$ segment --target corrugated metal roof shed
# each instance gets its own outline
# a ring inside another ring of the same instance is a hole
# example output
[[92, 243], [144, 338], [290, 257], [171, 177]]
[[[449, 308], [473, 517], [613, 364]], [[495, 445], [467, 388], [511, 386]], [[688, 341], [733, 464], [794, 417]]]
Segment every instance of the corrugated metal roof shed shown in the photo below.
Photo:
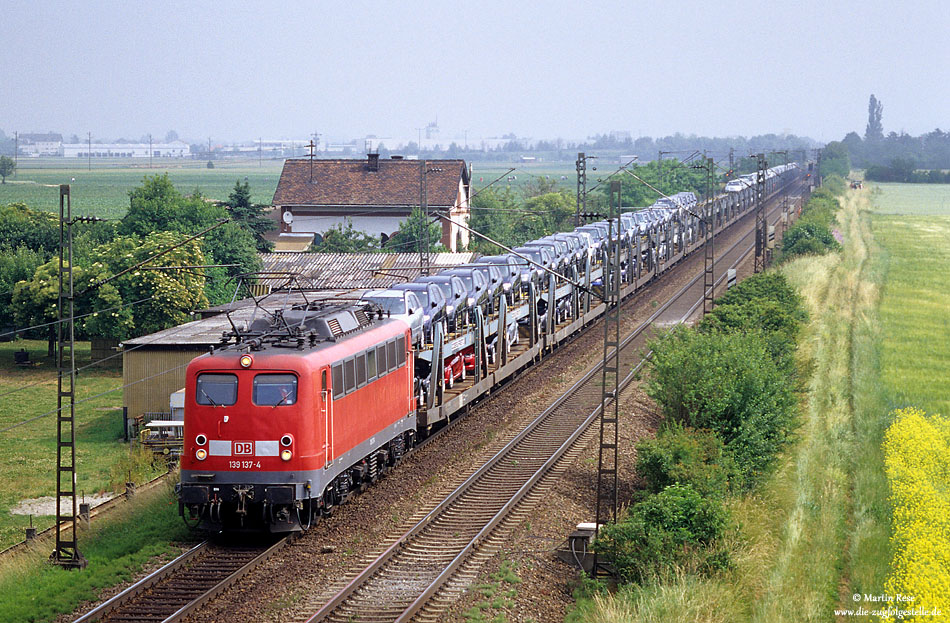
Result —
[[[314, 288], [353, 289], [385, 288], [394, 284], [412, 280], [421, 275], [419, 253], [362, 253], [340, 254], [308, 253], [260, 253], [264, 272], [298, 273], [307, 285]], [[477, 253], [439, 253], [429, 255], [433, 270], [439, 270], [471, 262], [477, 257]], [[260, 283], [271, 288], [279, 288], [288, 281], [285, 277], [261, 278]]]

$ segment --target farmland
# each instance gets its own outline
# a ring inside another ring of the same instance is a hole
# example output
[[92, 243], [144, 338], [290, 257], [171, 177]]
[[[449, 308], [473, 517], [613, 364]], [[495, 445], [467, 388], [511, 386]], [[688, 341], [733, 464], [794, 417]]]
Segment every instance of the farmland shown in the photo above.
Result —
[[214, 169], [207, 169], [204, 162], [174, 160], [156, 161], [150, 170], [146, 164], [131, 166], [125, 164], [111, 168], [101, 168], [101, 163], [95, 163], [91, 171], [84, 166], [61, 168], [65, 163], [60, 159], [56, 168], [50, 162], [35, 162], [21, 160], [15, 178], [8, 179], [6, 184], [0, 185], [0, 204], [23, 202], [31, 208], [52, 211], [58, 211], [59, 184], [71, 184], [73, 214], [93, 215], [105, 218], [119, 218], [125, 214], [129, 203], [128, 191], [141, 185], [144, 177], [168, 173], [173, 184], [181, 193], [190, 194], [197, 189], [207, 198], [225, 201], [237, 181], [247, 180], [250, 186], [252, 202], [270, 205], [284, 161], [264, 161], [263, 164], [217, 162]]
[[950, 189], [936, 185], [882, 184], [871, 189], [875, 214], [872, 218], [874, 236], [886, 254], [886, 283], [883, 290], [880, 309], [882, 340], [882, 379], [887, 387], [891, 407], [915, 406], [931, 413], [950, 414], [950, 353], [946, 348], [950, 341], [950, 321], [946, 312], [950, 304]]

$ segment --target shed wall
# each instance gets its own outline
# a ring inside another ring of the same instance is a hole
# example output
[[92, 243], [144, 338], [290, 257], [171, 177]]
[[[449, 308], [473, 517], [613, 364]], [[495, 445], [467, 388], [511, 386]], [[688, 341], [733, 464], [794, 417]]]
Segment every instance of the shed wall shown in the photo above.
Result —
[[123, 391], [123, 403], [128, 409], [128, 417], [133, 418], [146, 412], [169, 412], [169, 400], [172, 393], [184, 387], [187, 364], [206, 350], [150, 350], [142, 348], [136, 350], [123, 352], [123, 383], [126, 387]]

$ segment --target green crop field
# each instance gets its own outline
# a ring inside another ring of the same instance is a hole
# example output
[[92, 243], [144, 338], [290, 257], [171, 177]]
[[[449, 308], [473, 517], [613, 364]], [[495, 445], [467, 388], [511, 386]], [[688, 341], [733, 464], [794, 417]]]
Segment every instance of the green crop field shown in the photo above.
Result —
[[914, 405], [933, 413], [950, 414], [950, 353], [947, 348], [950, 341], [950, 263], [950, 187], [938, 185], [882, 184], [872, 195], [875, 213], [872, 219], [874, 236], [886, 253], [886, 279], [882, 294], [880, 311], [882, 340], [882, 374], [894, 407]]
[[171, 160], [154, 162], [150, 170], [147, 163], [128, 166], [127, 161], [120, 166], [104, 167], [99, 162], [94, 163], [91, 171], [82, 166], [63, 167], [65, 161], [57, 161], [62, 168], [53, 167], [54, 161], [21, 161], [14, 177], [8, 178], [7, 183], [0, 185], [0, 204], [23, 202], [32, 208], [58, 212], [59, 184], [70, 184], [73, 212], [78, 215], [93, 215], [105, 218], [121, 218], [128, 208], [128, 190], [141, 185], [144, 177], [166, 173], [179, 191], [189, 195], [197, 188], [205, 197], [225, 201], [237, 181], [247, 180], [250, 186], [253, 202], [270, 205], [284, 161], [264, 161], [262, 167], [256, 163], [218, 161], [213, 169], [207, 169], [204, 162]]
[[937, 214], [950, 215], [950, 185], [940, 184], [873, 183], [871, 187], [872, 201], [876, 212], [890, 214]]

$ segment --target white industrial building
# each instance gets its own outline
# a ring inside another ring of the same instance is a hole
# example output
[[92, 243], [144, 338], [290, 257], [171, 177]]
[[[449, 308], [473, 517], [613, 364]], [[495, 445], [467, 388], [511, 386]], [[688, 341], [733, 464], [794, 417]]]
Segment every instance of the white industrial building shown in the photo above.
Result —
[[62, 155], [67, 158], [146, 158], [150, 157], [159, 158], [183, 158], [190, 157], [191, 153], [190, 146], [181, 140], [168, 143], [66, 143], [62, 143]]

